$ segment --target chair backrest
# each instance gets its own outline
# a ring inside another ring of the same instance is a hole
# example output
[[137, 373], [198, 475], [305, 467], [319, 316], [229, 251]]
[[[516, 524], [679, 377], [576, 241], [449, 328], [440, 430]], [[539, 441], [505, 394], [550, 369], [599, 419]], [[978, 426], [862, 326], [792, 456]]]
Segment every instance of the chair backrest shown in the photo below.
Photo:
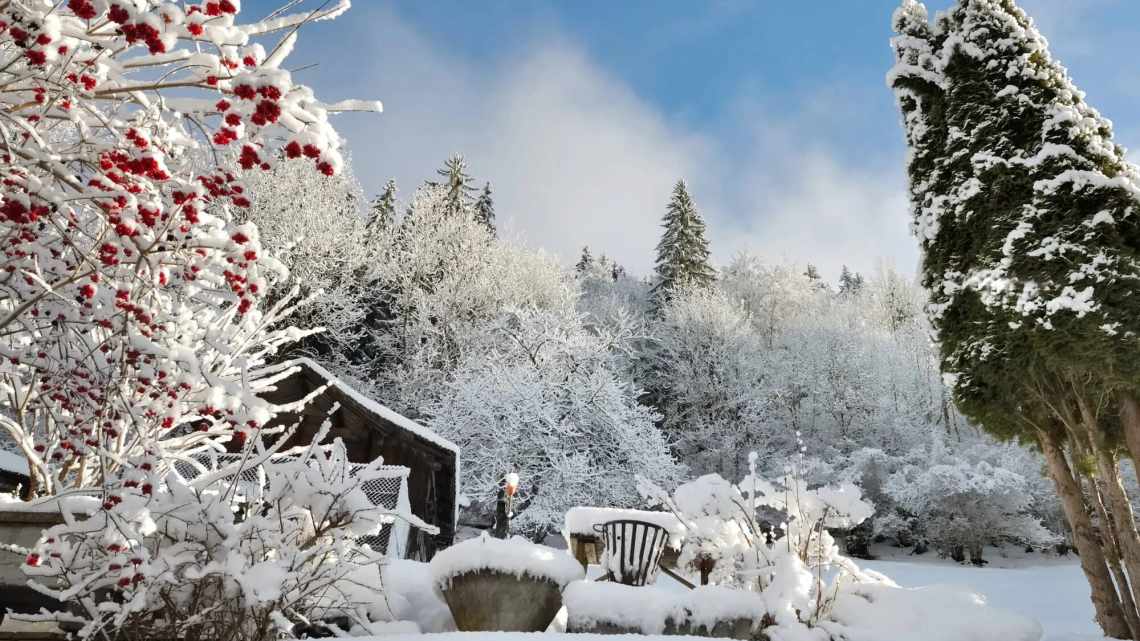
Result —
[[655, 524], [636, 520], [614, 520], [593, 526], [603, 536], [605, 555], [602, 565], [612, 574], [615, 581], [628, 585], [641, 586], [651, 582], [655, 579], [661, 557], [668, 540], [668, 532], [663, 528]]

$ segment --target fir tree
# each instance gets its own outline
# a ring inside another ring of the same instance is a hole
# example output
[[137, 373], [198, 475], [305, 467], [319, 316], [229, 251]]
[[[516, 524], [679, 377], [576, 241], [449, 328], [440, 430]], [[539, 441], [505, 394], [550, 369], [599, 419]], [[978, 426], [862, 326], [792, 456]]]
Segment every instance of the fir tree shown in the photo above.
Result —
[[477, 189], [473, 184], [473, 180], [468, 174], [467, 164], [461, 154], [455, 154], [449, 158], [437, 173], [443, 180], [430, 181], [426, 184], [434, 187], [441, 186], [447, 190], [443, 205], [446, 213], [450, 215], [457, 215], [465, 209], [474, 205], [476, 198], [475, 194]]
[[812, 281], [820, 281], [822, 277], [821, 276], [817, 268], [814, 264], [808, 263], [803, 274], [807, 278]]
[[395, 221], [396, 197], [397, 189], [395, 181], [390, 179], [386, 184], [383, 192], [373, 200], [371, 207], [371, 215], [367, 227], [370, 231], [390, 228]]
[[841, 274], [839, 278], [839, 295], [848, 295], [856, 293], [860, 290], [864, 282], [862, 275], [857, 272], [852, 272], [846, 265], [842, 265]]
[[675, 291], [685, 286], [706, 287], [715, 281], [715, 271], [709, 261], [710, 252], [708, 242], [705, 236], [705, 223], [697, 210], [684, 181], [680, 179], [675, 187], [663, 221], [664, 233], [657, 247], [657, 256], [655, 269], [657, 280], [651, 292], [657, 306], [670, 298]]
[[575, 267], [577, 274], [583, 274], [587, 272], [593, 264], [594, 260], [591, 254], [588, 246], [584, 246], [579, 260]]
[[496, 235], [495, 216], [491, 185], [487, 181], [474, 206], [474, 212], [476, 220], [486, 226], [492, 235]]

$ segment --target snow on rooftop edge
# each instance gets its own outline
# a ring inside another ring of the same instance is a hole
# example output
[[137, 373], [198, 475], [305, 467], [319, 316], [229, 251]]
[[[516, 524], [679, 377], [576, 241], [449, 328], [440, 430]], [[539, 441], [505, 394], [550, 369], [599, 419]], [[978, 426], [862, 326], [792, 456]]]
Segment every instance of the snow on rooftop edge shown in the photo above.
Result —
[[0, 450], [0, 470], [21, 474], [27, 477], [29, 470], [27, 460], [22, 456], [13, 452], [5, 450]]
[[485, 533], [479, 537], [458, 543], [438, 552], [429, 563], [435, 587], [445, 589], [453, 578], [465, 574], [489, 569], [511, 574], [520, 578], [524, 575], [539, 579], [548, 579], [561, 587], [573, 581], [584, 578], [585, 573], [581, 565], [567, 551], [536, 544], [517, 536], [507, 540], [492, 538]]
[[455, 453], [458, 459], [460, 451], [458, 446], [430, 429], [396, 412], [363, 394], [334, 375], [314, 361], [306, 357], [299, 357], [282, 363], [273, 368], [280, 371], [297, 366], [308, 367], [355, 401], [370, 411], [431, 442]]

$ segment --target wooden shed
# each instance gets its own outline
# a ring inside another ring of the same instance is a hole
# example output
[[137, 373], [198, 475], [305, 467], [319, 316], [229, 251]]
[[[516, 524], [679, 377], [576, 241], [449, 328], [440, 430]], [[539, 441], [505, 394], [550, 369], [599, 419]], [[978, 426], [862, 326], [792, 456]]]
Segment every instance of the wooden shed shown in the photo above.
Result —
[[[299, 419], [301, 424], [288, 446], [309, 443], [327, 417], [332, 423], [329, 438], [341, 437], [353, 463], [366, 463], [382, 456], [384, 464], [404, 466], [410, 469], [407, 491], [412, 512], [425, 521], [440, 528], [436, 537], [414, 530], [405, 557], [428, 560], [436, 551], [452, 544], [455, 534], [458, 504], [459, 448], [425, 427], [368, 398], [309, 359], [303, 358], [284, 363], [279, 367], [293, 371], [261, 396], [277, 404], [294, 403], [327, 385], [324, 391], [308, 403], [300, 413], [285, 413], [275, 419], [276, 424], [291, 424]], [[339, 403], [339, 409], [329, 416], [334, 403]]]

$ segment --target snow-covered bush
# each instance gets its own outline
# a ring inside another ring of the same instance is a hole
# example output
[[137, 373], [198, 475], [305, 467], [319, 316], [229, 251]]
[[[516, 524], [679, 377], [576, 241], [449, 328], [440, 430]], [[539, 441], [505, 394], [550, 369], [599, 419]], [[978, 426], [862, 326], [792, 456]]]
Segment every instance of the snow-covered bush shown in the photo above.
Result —
[[1031, 495], [1028, 481], [1019, 474], [983, 461], [975, 464], [964, 462], [946, 463], [929, 466], [909, 466], [892, 475], [885, 487], [886, 492], [901, 508], [919, 517], [920, 530], [915, 534], [930, 541], [942, 554], [961, 561], [968, 555], [972, 562], [981, 564], [984, 545], [1011, 543], [1039, 547], [1057, 542], [1059, 538], [1042, 525], [1040, 519], [1030, 513]]
[[376, 266], [375, 338], [369, 347], [383, 366], [371, 372], [368, 382], [376, 398], [398, 411], [417, 418], [446, 393], [446, 385], [457, 368], [482, 341], [489, 323], [510, 307], [533, 307], [549, 310], [572, 310], [575, 296], [571, 280], [550, 257], [497, 238], [466, 204], [455, 205], [445, 187], [428, 185], [416, 191], [405, 215], [397, 223], [376, 231], [375, 242], [379, 244], [380, 258]]
[[[5, 405], [0, 424], [29, 460], [34, 493], [53, 493], [63, 486], [96, 486], [129, 467], [134, 456], [191, 450], [207, 441], [264, 423], [270, 411], [255, 395], [259, 381], [248, 373], [296, 333], [269, 330], [288, 308], [258, 309], [277, 265], [262, 252], [255, 226], [234, 224], [233, 212], [251, 205], [240, 176], [242, 171], [269, 168], [280, 157], [329, 175], [339, 170], [338, 138], [326, 119], [330, 110], [281, 68], [304, 21], [337, 16], [349, 3], [249, 24], [235, 23], [239, 3], [124, 2], [31, 0], [0, 4], [0, 111], [4, 112], [0, 231], [7, 240], [2, 259], [6, 294], [0, 302], [0, 389]], [[228, 163], [202, 168], [193, 148], [205, 145]], [[268, 51], [257, 39], [283, 32], [283, 40]], [[354, 103], [346, 107], [378, 109], [378, 105]], [[189, 433], [178, 428], [192, 423], [199, 429]]]
[[[385, 474], [379, 460], [366, 466], [351, 465], [340, 439], [327, 446], [312, 445], [278, 457], [272, 449], [253, 448], [248, 457], [228, 465], [210, 465], [206, 459], [185, 464], [202, 468], [190, 479], [171, 469], [157, 476], [124, 480], [122, 497], [84, 519], [69, 517], [66, 523], [48, 529], [24, 567], [41, 592], [73, 605], [69, 614], [46, 616], [83, 625], [80, 636], [89, 639], [118, 634], [128, 639], [270, 639], [312, 619], [346, 618], [368, 630], [370, 608], [382, 599], [380, 585], [360, 586], [352, 577], [362, 567], [377, 563], [381, 556], [355, 541], [399, 517], [430, 532], [435, 529], [411, 515], [372, 504], [363, 486]], [[144, 460], [161, 470], [165, 464], [156, 457]], [[145, 483], [155, 483], [147, 494], [140, 490]]]
[[237, 222], [252, 202], [242, 176], [287, 162], [330, 177], [340, 170], [339, 138], [328, 123], [328, 113], [346, 109], [379, 110], [378, 103], [323, 104], [282, 67], [304, 23], [335, 17], [348, 8], [348, 0], [241, 25], [238, 0], [200, 2], [71, 0], [0, 2], [0, 158], [0, 231], [5, 239], [0, 320], [0, 425], [29, 461], [32, 495], [61, 495], [76, 487], [96, 495], [102, 509], [51, 530], [25, 566], [43, 590], [62, 599], [85, 624], [84, 637], [115, 627], [127, 636], [211, 628], [255, 638], [279, 623], [325, 610], [313, 594], [296, 595], [297, 581], [325, 583], [342, 570], [326, 562], [352, 556], [348, 534], [375, 525], [345, 481], [321, 475], [343, 465], [343, 451], [309, 455], [305, 468], [269, 466], [265, 511], [249, 510], [234, 524], [233, 506], [245, 492], [213, 475], [183, 483], [171, 466], [219, 450], [226, 441], [243, 450], [247, 464], [261, 462], [263, 429], [277, 409], [258, 397], [274, 374], [264, 367], [282, 346], [307, 334], [283, 326], [292, 308], [288, 292], [266, 307], [265, 296], [285, 271], [263, 251], [255, 224]]
[[441, 400], [431, 408], [429, 426], [458, 444], [464, 452], [462, 485], [467, 496], [478, 502], [492, 502], [503, 474], [513, 470], [532, 485], [523, 488], [512, 526], [515, 531], [536, 537], [559, 528], [566, 510], [575, 505], [630, 507], [640, 503], [635, 478], [640, 475], [670, 487], [678, 480], [680, 468], [672, 458], [650, 410], [637, 402], [637, 391], [617, 376], [611, 364], [615, 354], [626, 348], [623, 335], [588, 332], [574, 313], [562, 314], [531, 309], [508, 312], [486, 329], [487, 342], [460, 365]]
[[[735, 486], [717, 475], [706, 475], [679, 487], [671, 494], [645, 479], [638, 486], [651, 506], [659, 506], [677, 515], [687, 529], [680, 559], [681, 564], [700, 571], [711, 583], [764, 593], [769, 612], [777, 625], [798, 630], [815, 625], [825, 618], [836, 590], [842, 581], [875, 581], [840, 554], [828, 528], [849, 528], [870, 517], [873, 508], [862, 500], [858, 488], [849, 484], [808, 490], [795, 474], [788, 474], [778, 485], [755, 476], [756, 454], [749, 456], [751, 473]], [[764, 523], [762, 510], [773, 510], [784, 518], [782, 524]], [[834, 579], [824, 578], [835, 572]]]

